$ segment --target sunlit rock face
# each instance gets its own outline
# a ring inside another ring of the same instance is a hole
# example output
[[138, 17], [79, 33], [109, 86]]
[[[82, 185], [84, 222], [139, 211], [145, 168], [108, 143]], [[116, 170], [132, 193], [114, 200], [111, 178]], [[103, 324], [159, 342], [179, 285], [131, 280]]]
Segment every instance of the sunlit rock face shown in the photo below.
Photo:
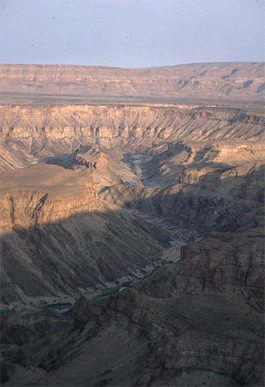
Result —
[[5, 183], [2, 189], [1, 212], [1, 226], [7, 230], [13, 227], [31, 227], [64, 219], [79, 213], [94, 211], [97, 207], [97, 195], [93, 186], [93, 182], [83, 177], [77, 176], [71, 171], [64, 170], [57, 166], [51, 166], [41, 163], [25, 169], [10, 172], [2, 173], [2, 178]]
[[114, 106], [80, 106], [76, 105], [44, 107], [12, 106], [1, 106], [1, 137], [24, 139], [34, 138], [39, 140], [44, 139], [64, 140], [78, 138], [112, 138], [119, 137], [127, 139], [133, 133], [137, 138], [144, 137], [154, 139], [158, 138], [161, 140], [171, 138], [200, 140], [213, 139], [242, 138], [255, 140], [255, 136], [259, 134], [258, 125], [264, 125], [265, 121], [263, 113], [248, 113], [243, 111], [239, 114], [237, 110], [232, 108], [225, 109], [216, 107], [208, 107], [204, 110], [196, 106], [170, 106], [159, 104], [152, 106], [135, 105], [130, 106], [118, 104]]
[[[1, 152], [3, 156], [0, 163], [0, 169], [20, 168], [36, 161], [40, 158], [74, 152], [82, 146], [96, 143], [107, 149], [111, 149], [116, 146], [130, 153], [137, 153], [150, 152], [154, 146], [190, 140], [197, 141], [219, 141], [219, 149], [215, 149], [222, 157], [226, 157], [224, 152], [233, 153], [233, 143], [225, 145], [225, 141], [239, 139], [257, 142], [264, 132], [264, 116], [262, 112], [257, 112], [250, 114], [246, 112], [239, 114], [236, 109], [207, 108], [204, 112], [201, 108], [191, 107], [182, 108], [178, 106], [170, 108], [161, 106], [152, 107], [140, 106], [81, 106], [70, 105], [50, 107], [6, 106], [0, 106], [1, 118]], [[244, 157], [244, 149], [240, 149], [236, 157]], [[251, 148], [255, 150], [255, 144]]]

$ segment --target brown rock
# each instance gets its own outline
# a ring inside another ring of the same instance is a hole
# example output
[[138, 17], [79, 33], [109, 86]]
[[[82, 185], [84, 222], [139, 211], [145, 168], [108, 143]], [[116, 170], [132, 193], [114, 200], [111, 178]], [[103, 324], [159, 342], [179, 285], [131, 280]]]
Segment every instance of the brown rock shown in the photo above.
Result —
[[81, 294], [80, 295], [79, 299], [75, 302], [73, 309], [74, 317], [74, 327], [77, 328], [81, 328], [85, 326], [85, 324], [92, 320], [95, 320], [96, 315], [95, 314], [92, 309], [92, 307], [89, 302], [84, 296], [85, 295]]

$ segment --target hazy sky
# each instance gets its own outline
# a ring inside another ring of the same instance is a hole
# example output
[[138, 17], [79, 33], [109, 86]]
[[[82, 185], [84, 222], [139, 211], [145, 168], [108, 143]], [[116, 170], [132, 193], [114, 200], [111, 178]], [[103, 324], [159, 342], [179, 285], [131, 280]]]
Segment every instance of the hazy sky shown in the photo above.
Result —
[[0, 20], [0, 63], [74, 64], [131, 67], [140, 67], [170, 65], [185, 63], [224, 61], [265, 61], [264, 41], [265, 23], [265, 0], [0, 0], [1, 15]]

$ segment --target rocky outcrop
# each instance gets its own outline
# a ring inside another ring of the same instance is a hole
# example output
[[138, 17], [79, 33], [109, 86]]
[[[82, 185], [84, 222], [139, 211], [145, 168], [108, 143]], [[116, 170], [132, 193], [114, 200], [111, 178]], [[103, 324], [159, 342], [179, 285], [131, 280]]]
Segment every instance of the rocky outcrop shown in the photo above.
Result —
[[[1, 343], [2, 355], [6, 362], [6, 366], [9, 371], [9, 376], [11, 380], [15, 374], [17, 378], [17, 385], [26, 383], [33, 379], [36, 379], [37, 375], [45, 373], [45, 370], [51, 370], [62, 364], [63, 355], [74, 342], [73, 333], [73, 321], [61, 314], [53, 310], [33, 308], [29, 309], [20, 305], [12, 310], [2, 312], [1, 331]], [[27, 380], [27, 372], [32, 373], [32, 377]]]
[[73, 307], [74, 323], [74, 328], [77, 329], [81, 329], [90, 321], [95, 320], [96, 315], [93, 310], [92, 307], [87, 299], [81, 294], [78, 299], [75, 303]]
[[95, 211], [101, 208], [92, 181], [87, 178], [77, 176], [74, 172], [66, 170], [57, 166], [51, 166], [44, 164], [38, 164], [30, 167], [1, 174], [3, 184], [0, 191], [1, 197], [1, 225], [2, 232], [14, 228], [28, 228], [65, 219], [80, 213]]
[[262, 311], [264, 307], [263, 303], [264, 295], [264, 264], [263, 260], [264, 254], [264, 211], [261, 209], [256, 216], [256, 223], [254, 227], [243, 232], [233, 233], [212, 233], [206, 238], [183, 247], [181, 253], [181, 261], [169, 268], [157, 270], [147, 279], [142, 283], [135, 285], [138, 290], [150, 296], [161, 298], [165, 298], [187, 294], [208, 294], [219, 293], [226, 296], [232, 295], [239, 298], [243, 298], [252, 308], [258, 312]]
[[[174, 223], [185, 228], [191, 227], [206, 233], [207, 234], [210, 230], [229, 231], [235, 231], [241, 227], [247, 226], [253, 222], [255, 210], [263, 206], [264, 200], [263, 196], [264, 188], [262, 177], [264, 173], [262, 165], [257, 169], [247, 174], [246, 177], [233, 177], [222, 179], [219, 174], [211, 173], [203, 179], [201, 177], [201, 183], [193, 184], [198, 172], [189, 171], [189, 181], [184, 184], [182, 183], [163, 190], [155, 195], [151, 200], [155, 209], [159, 215], [169, 219]], [[252, 185], [252, 189], [248, 188]]]

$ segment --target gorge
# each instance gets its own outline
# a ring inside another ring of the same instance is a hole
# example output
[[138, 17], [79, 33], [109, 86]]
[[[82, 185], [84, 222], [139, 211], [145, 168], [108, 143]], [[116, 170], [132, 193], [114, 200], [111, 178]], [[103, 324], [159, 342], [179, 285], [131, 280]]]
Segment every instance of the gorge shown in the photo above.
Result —
[[132, 70], [75, 66], [1, 65], [1, 155], [0, 159], [1, 179], [1, 328], [2, 380], [6, 386], [212, 386], [262, 386], [264, 379], [264, 139], [265, 120], [264, 103], [264, 63], [214, 63]]

